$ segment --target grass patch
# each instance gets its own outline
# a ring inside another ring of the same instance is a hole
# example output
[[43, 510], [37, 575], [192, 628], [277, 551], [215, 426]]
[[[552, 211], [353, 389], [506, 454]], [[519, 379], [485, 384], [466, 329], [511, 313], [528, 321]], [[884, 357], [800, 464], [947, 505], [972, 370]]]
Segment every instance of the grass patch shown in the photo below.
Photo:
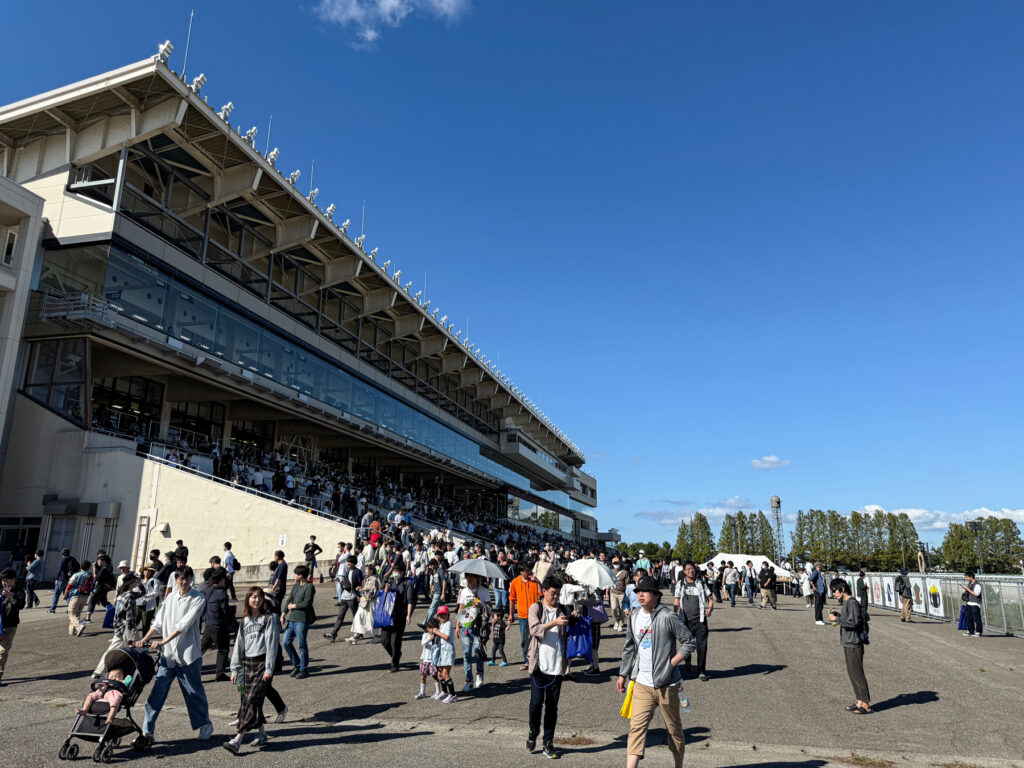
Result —
[[958, 760], [956, 761], [939, 764], [932, 764], [938, 768], [983, 768], [975, 764], [964, 763], [964, 762]]
[[838, 762], [844, 763], [862, 768], [895, 768], [895, 763], [889, 760], [872, 758], [852, 753], [850, 757], [841, 756], [831, 757], [828, 759]]
[[592, 739], [586, 736], [576, 735], [569, 737], [556, 737], [553, 743], [564, 746], [587, 746], [595, 743], [594, 739]]

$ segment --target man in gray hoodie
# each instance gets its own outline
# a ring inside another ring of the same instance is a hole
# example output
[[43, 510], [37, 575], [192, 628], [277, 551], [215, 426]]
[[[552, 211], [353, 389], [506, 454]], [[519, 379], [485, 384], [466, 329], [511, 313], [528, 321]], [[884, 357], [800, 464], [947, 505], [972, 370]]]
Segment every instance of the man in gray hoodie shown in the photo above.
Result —
[[677, 768], [682, 768], [685, 744], [680, 712], [681, 673], [677, 667], [696, 649], [693, 636], [680, 617], [668, 607], [661, 605], [661, 592], [655, 579], [645, 576], [639, 580], [636, 589], [640, 609], [631, 613], [617, 684], [620, 693], [626, 693], [629, 679], [633, 681], [632, 710], [627, 746], [627, 768], [636, 768], [643, 757], [648, 727], [656, 709], [660, 709], [665, 721], [669, 747]]
[[864, 648], [864, 639], [867, 634], [867, 623], [860, 603], [852, 596], [848, 582], [839, 578], [831, 580], [830, 587], [834, 598], [840, 602], [841, 611], [829, 610], [829, 619], [834, 622], [838, 622], [840, 629], [840, 642], [843, 649], [846, 667], [857, 701], [845, 709], [854, 714], [870, 714], [874, 712], [870, 707], [870, 694], [863, 666]]

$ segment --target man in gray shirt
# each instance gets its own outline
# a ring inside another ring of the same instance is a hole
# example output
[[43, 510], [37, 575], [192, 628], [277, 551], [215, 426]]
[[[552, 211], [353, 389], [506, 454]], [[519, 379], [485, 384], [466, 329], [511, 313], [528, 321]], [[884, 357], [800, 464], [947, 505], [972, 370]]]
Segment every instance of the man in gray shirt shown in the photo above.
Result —
[[730, 606], [735, 608], [736, 600], [736, 596], [739, 580], [739, 572], [734, 566], [733, 561], [728, 561], [726, 568], [723, 573], [723, 581], [730, 599]]

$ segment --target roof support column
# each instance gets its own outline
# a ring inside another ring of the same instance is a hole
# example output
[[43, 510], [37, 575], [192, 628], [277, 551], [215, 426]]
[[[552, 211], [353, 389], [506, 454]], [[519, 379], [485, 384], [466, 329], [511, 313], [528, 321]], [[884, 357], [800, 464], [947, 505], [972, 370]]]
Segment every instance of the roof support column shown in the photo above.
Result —
[[125, 182], [126, 174], [127, 145], [122, 145], [119, 154], [118, 167], [112, 204], [112, 208], [115, 214], [119, 212], [121, 205], [121, 201]]

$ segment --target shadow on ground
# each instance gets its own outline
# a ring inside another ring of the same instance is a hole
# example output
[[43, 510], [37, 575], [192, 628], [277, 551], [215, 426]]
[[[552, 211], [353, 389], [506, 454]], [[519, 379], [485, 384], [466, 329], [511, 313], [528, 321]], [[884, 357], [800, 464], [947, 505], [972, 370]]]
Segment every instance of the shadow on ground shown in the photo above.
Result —
[[873, 704], [872, 709], [877, 712], [907, 706], [922, 704], [933, 703], [939, 701], [939, 697], [936, 691], [920, 691], [915, 693], [908, 693], [900, 694], [884, 701]]

